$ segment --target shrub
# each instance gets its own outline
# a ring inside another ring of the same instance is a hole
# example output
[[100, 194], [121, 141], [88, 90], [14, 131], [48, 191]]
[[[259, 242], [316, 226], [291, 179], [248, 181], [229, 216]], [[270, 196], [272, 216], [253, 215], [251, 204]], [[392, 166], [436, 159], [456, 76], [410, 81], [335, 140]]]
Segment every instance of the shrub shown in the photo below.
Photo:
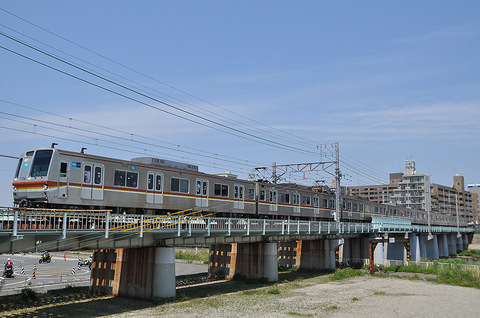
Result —
[[37, 292], [36, 293], [33, 289], [27, 288], [25, 288], [21, 290], [21, 297], [23, 301], [28, 302], [33, 302], [37, 300], [38, 299]]

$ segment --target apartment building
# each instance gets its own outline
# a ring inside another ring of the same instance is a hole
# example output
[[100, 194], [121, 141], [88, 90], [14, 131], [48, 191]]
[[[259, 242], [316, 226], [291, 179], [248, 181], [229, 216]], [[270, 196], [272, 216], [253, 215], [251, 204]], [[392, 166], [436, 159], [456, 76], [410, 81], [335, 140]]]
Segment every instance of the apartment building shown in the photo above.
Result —
[[476, 201], [475, 199], [473, 200], [474, 206], [475, 211], [477, 212], [475, 216], [475, 222], [477, 225], [480, 224], [480, 184], [468, 184], [468, 192], [475, 194], [476, 194]]
[[352, 196], [356, 196], [361, 197], [373, 202], [382, 203], [389, 203], [390, 199], [394, 192], [394, 189], [398, 187], [398, 183], [402, 178], [403, 173], [390, 173], [390, 184], [371, 185], [355, 186], [348, 187], [348, 194]]

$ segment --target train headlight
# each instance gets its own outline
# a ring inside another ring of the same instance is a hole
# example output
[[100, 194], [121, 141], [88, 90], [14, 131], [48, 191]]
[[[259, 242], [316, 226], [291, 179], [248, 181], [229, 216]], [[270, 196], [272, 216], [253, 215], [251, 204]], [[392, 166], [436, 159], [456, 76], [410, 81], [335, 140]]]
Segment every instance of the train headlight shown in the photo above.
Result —
[[16, 190], [16, 186], [13, 186], [13, 191], [16, 192], [17, 188]]
[[46, 191], [48, 190], [48, 185], [46, 184], [43, 185], [43, 190]]

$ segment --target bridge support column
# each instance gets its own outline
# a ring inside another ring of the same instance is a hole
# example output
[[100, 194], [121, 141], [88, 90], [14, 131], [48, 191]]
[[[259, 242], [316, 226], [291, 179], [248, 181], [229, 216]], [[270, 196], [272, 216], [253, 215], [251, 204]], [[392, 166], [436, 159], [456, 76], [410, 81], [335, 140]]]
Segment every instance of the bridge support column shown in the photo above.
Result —
[[270, 281], [278, 281], [278, 251], [277, 242], [270, 242], [266, 243], [241, 243], [219, 244], [214, 244], [210, 247], [209, 266], [209, 276], [224, 276], [231, 279], [236, 274], [241, 275], [248, 279], [251, 278], [266, 278]]
[[439, 256], [442, 257], [447, 257], [449, 256], [448, 243], [447, 235], [445, 234], [441, 234], [443, 235], [438, 235], [438, 242]]
[[411, 256], [411, 261], [415, 262], [419, 262], [421, 259], [421, 253], [420, 240], [419, 236], [414, 234], [410, 234], [410, 238]]
[[176, 295], [175, 278], [175, 259], [174, 248], [168, 247], [162, 247], [158, 248], [150, 247], [142, 248], [123, 248], [100, 250], [96, 250], [94, 254], [94, 261], [91, 274], [91, 290], [96, 291], [107, 292], [115, 295], [136, 298], [150, 299], [155, 296], [162, 297], [173, 297]]
[[297, 260], [297, 267], [305, 269], [335, 269], [335, 249], [344, 243], [343, 239], [324, 239], [322, 240], [309, 240], [297, 241], [297, 250], [296, 254]]
[[427, 235], [422, 235], [424, 236], [420, 236], [421, 252], [421, 256], [422, 258], [435, 259], [439, 259], [437, 235], [433, 235], [433, 239], [429, 240]]
[[385, 261], [386, 257], [385, 256], [386, 254], [385, 249], [386, 251], [386, 246], [384, 245], [388, 245], [382, 242], [378, 242], [374, 252], [374, 263], [376, 264], [380, 264], [385, 265]]
[[369, 259], [369, 242], [368, 238], [359, 237], [357, 238], [348, 238], [344, 239], [343, 254], [341, 258], [341, 262], [350, 264], [357, 263], [363, 263], [365, 259]]
[[[407, 260], [407, 253], [404, 245], [402, 242], [395, 240], [396, 241], [394, 242], [385, 243], [386, 247], [386, 258], [387, 260], [385, 265], [388, 266], [393, 265], [404, 264]], [[391, 236], [388, 238], [395, 239], [395, 237]]]
[[278, 266], [281, 266], [287, 268], [292, 268], [293, 266], [297, 266], [296, 261], [296, 253], [297, 241], [279, 241], [278, 244]]
[[173, 247], [159, 247], [155, 249], [155, 259], [153, 283], [153, 296], [164, 297], [176, 297], [175, 270], [175, 251]]
[[456, 252], [461, 251], [463, 251], [463, 238], [460, 234], [460, 236], [455, 236], [456, 238]]
[[464, 250], [468, 250], [469, 243], [469, 239], [467, 234], [463, 234], [462, 236], [463, 242], [463, 247], [462, 251]]
[[449, 256], [456, 256], [457, 252], [456, 241], [456, 234], [452, 234], [448, 235], [448, 252]]

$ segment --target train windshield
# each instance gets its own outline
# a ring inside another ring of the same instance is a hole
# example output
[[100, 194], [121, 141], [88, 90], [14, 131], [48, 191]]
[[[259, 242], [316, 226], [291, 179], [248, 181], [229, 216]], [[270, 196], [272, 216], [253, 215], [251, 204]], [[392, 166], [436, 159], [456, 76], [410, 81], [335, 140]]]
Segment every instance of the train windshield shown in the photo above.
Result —
[[20, 158], [18, 164], [17, 169], [15, 175], [15, 179], [18, 178], [19, 173], [22, 166], [23, 160], [23, 158]]
[[47, 175], [50, 162], [53, 152], [53, 150], [38, 150], [36, 152], [31, 171], [31, 177], [47, 176], [45, 175]]

